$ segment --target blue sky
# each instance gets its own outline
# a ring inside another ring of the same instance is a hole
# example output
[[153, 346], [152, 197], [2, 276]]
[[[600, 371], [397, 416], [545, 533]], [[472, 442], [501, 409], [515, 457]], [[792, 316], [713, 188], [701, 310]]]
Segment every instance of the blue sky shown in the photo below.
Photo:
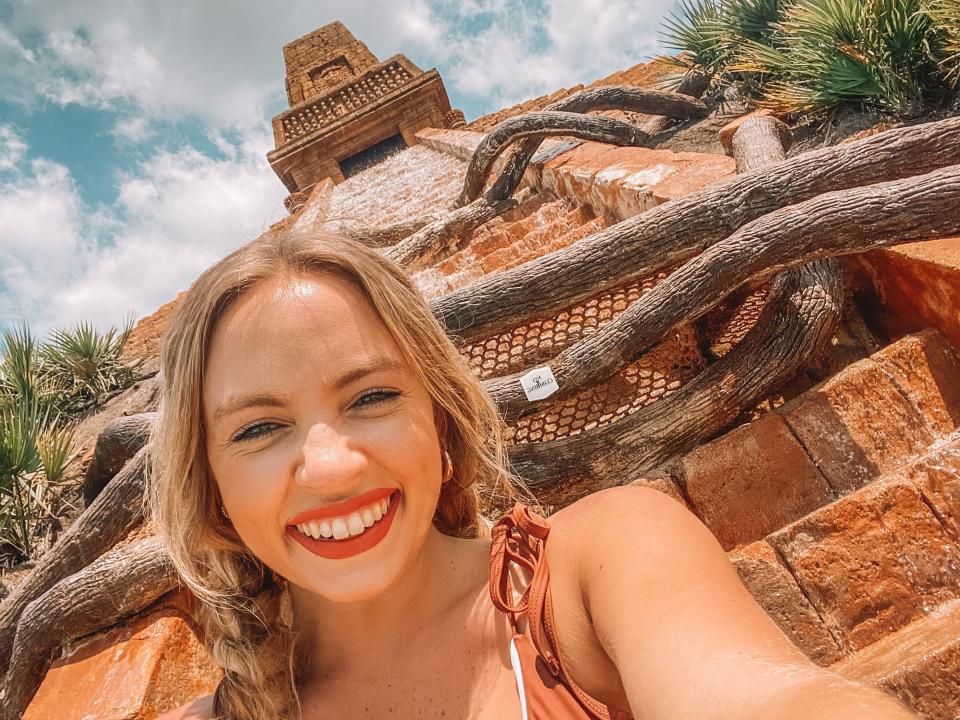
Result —
[[186, 287], [210, 263], [256, 235], [283, 215], [284, 190], [263, 157], [272, 146], [270, 118], [285, 107], [281, 45], [330, 21], [342, 20], [381, 60], [401, 51], [422, 68], [439, 68], [453, 105], [472, 117], [563, 87], [590, 81], [660, 53], [658, 29], [675, 0], [642, 3], [619, 0], [354, 0], [347, 2], [288, 0], [277, 13], [274, 3], [246, 1], [62, 0], [0, 1], [0, 328], [26, 320], [41, 334], [88, 319], [103, 328], [147, 315]]

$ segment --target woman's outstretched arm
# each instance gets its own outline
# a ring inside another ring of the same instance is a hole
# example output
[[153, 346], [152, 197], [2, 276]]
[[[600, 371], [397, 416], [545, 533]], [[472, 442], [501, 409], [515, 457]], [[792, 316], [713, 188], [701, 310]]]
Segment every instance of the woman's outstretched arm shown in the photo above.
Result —
[[615, 666], [624, 690], [634, 715], [645, 720], [696, 718], [700, 720], [831, 720], [838, 718], [869, 718], [873, 720], [907, 720], [917, 718], [892, 696], [845, 679], [812, 663], [783, 633], [746, 590], [717, 541], [696, 517], [664, 493], [641, 487], [622, 487], [596, 493], [562, 511], [563, 533], [551, 533], [572, 556], [585, 614], [590, 620], [595, 641]]

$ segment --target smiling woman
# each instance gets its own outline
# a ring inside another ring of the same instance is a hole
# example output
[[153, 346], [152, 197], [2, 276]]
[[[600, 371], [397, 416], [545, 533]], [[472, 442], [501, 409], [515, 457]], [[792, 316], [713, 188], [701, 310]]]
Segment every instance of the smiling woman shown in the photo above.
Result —
[[615, 488], [586, 497], [545, 520], [520, 503], [491, 530], [479, 513], [481, 492], [497, 502], [529, 498], [507, 470], [498, 412], [403, 271], [372, 249], [335, 237], [308, 237], [282, 232], [268, 233], [201, 274], [184, 299], [162, 349], [162, 403], [152, 442], [151, 512], [181, 579], [196, 595], [206, 643], [225, 674], [216, 692], [163, 718], [506, 718], [571, 720], [872, 717], [880, 720], [912, 717], [888, 697], [845, 681], [811, 664], [752, 600], [709, 531], [677, 502], [644, 487]]

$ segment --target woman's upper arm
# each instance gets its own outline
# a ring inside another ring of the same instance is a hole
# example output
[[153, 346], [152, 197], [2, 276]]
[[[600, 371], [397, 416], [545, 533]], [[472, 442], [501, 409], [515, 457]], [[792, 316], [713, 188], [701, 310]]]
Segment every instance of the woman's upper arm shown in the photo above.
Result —
[[631, 486], [602, 491], [582, 501], [584, 506], [565, 520], [580, 539], [577, 568], [584, 604], [599, 642], [616, 667], [635, 714], [649, 720], [684, 717], [711, 719], [748, 717], [752, 710], [782, 689], [822, 676], [824, 672], [805, 657], [771, 620], [744, 587], [719, 544], [698, 519], [676, 501], [655, 490]]

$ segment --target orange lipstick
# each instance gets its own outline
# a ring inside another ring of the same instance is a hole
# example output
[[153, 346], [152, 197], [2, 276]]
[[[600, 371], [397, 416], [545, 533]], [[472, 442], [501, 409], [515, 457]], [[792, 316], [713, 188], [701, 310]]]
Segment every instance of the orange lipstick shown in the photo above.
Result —
[[[346, 500], [303, 512], [294, 517], [286, 528], [286, 534], [312, 553], [330, 559], [342, 559], [353, 556], [371, 549], [382, 541], [389, 531], [399, 503], [399, 493], [397, 488], [378, 488]], [[343, 539], [323, 538], [316, 539], [308, 536], [296, 529], [295, 525], [314, 520], [344, 516], [394, 494], [386, 512], [381, 519], [365, 530], [359, 535]]]

